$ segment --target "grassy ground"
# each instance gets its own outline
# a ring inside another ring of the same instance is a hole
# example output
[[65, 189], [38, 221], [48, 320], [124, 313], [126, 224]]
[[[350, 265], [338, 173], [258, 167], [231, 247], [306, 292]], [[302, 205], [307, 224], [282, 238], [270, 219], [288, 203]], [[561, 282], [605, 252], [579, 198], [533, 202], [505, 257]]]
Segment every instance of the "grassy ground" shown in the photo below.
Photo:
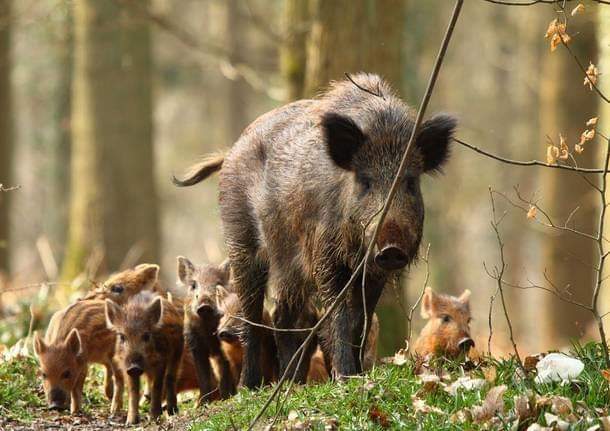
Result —
[[[467, 372], [461, 364], [447, 363], [433, 367], [438, 379], [430, 374], [423, 380], [416, 375], [414, 363], [410, 360], [400, 365], [392, 364], [380, 365], [366, 375], [339, 383], [332, 382], [304, 387], [296, 387], [283, 404], [273, 403], [256, 428], [263, 429], [273, 424], [273, 429], [344, 429], [348, 430], [407, 429], [442, 430], [483, 429], [526, 429], [535, 422], [545, 427], [553, 421], [563, 421], [555, 429], [587, 430], [596, 425], [605, 430], [603, 419], [607, 416], [610, 397], [599, 345], [589, 344], [571, 352], [585, 363], [585, 370], [575, 382], [538, 385], [534, 381], [534, 373], [523, 374], [512, 360], [482, 360]], [[21, 358], [0, 364], [0, 429], [41, 429], [71, 424], [77, 429], [117, 429], [123, 420], [110, 421], [106, 418], [108, 403], [100, 393], [101, 372], [96, 368], [88, 386], [87, 410], [74, 422], [67, 414], [49, 413], [44, 409], [44, 399], [36, 374], [36, 362], [30, 358]], [[219, 430], [246, 428], [269, 396], [271, 387], [255, 393], [243, 390], [232, 399], [195, 410], [192, 400], [181, 403], [181, 414], [152, 427], [166, 429]], [[454, 395], [447, 391], [458, 377], [475, 380], [482, 386], [472, 390], [458, 389]]]

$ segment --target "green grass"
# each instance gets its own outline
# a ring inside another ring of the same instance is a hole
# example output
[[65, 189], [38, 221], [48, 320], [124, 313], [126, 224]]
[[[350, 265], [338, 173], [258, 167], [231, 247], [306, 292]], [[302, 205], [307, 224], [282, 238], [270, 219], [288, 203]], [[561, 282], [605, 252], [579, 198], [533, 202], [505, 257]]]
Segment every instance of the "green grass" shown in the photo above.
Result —
[[[262, 429], [271, 424], [277, 415], [276, 429], [307, 429], [318, 430], [331, 429], [354, 430], [409, 429], [435, 430], [489, 429], [489, 423], [475, 424], [469, 419], [459, 419], [457, 414], [482, 403], [491, 387], [506, 384], [507, 390], [503, 397], [506, 407], [504, 413], [500, 414], [492, 429], [525, 429], [532, 423], [546, 424], [543, 414], [551, 412], [551, 406], [541, 406], [533, 416], [516, 425], [516, 417], [513, 409], [514, 397], [529, 392], [534, 396], [563, 396], [569, 398], [575, 406], [572, 415], [563, 418], [571, 422], [570, 429], [585, 430], [592, 425], [599, 424], [599, 418], [608, 415], [610, 400], [608, 383], [601, 374], [604, 366], [599, 345], [593, 343], [575, 347], [572, 354], [579, 357], [585, 364], [585, 369], [577, 381], [567, 384], [535, 385], [532, 374], [522, 378], [515, 361], [486, 359], [469, 371], [465, 371], [458, 363], [440, 364], [449, 384], [462, 374], [477, 378], [489, 377], [489, 370], [495, 369], [495, 378], [479, 390], [459, 391], [454, 397], [439, 387], [430, 391], [424, 391], [411, 362], [401, 365], [380, 365], [366, 375], [338, 383], [334, 382], [303, 387], [295, 386], [290, 396], [281, 404], [273, 402], [256, 428]], [[193, 407], [192, 401], [180, 404], [181, 416], [170, 421], [176, 429], [186, 428], [194, 431], [211, 430], [242, 429], [247, 427], [270, 395], [272, 387], [256, 392], [242, 390], [230, 400], [213, 403], [198, 410]], [[0, 363], [0, 414], [27, 424], [43, 413], [44, 401], [36, 373], [36, 361], [30, 358], [21, 358], [8, 363]], [[101, 393], [102, 371], [95, 367], [87, 387], [86, 412], [91, 414], [107, 412], [108, 403]], [[441, 410], [425, 413], [415, 410], [413, 399], [422, 399], [429, 407]]]

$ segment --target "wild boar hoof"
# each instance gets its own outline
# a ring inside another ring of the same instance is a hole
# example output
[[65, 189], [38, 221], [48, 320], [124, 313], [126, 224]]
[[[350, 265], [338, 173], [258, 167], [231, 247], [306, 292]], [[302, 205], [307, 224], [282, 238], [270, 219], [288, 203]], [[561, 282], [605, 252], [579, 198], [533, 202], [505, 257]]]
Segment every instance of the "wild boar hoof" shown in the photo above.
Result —
[[134, 425], [139, 423], [139, 416], [137, 415], [133, 417], [128, 416], [126, 421], [126, 425]]
[[177, 405], [167, 405], [166, 408], [168, 415], [173, 415], [178, 413], [178, 409]]

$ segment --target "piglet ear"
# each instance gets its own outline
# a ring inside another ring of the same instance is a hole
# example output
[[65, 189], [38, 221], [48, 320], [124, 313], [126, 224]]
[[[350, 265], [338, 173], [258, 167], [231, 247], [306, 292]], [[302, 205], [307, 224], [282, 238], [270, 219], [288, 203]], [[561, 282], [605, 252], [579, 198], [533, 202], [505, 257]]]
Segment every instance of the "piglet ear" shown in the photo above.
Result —
[[426, 287], [422, 298], [421, 311], [421, 317], [425, 319], [431, 318], [434, 313], [435, 294], [431, 287]]
[[351, 118], [335, 113], [327, 113], [322, 116], [321, 125], [326, 143], [328, 154], [336, 165], [346, 170], [353, 170], [353, 158], [365, 141], [365, 136], [361, 130]]
[[65, 343], [69, 351], [76, 356], [80, 356], [82, 353], [82, 344], [80, 335], [78, 329], [73, 328], [66, 339]]
[[151, 288], [157, 283], [160, 269], [159, 265], [153, 264], [140, 264], [134, 269], [138, 272], [138, 277], [146, 287], [147, 289]]
[[192, 280], [195, 268], [191, 261], [187, 258], [182, 256], [177, 256], [177, 268], [178, 278], [180, 282], [186, 285]]
[[468, 304], [471, 295], [471, 291], [468, 289], [467, 289], [458, 297], [459, 301], [465, 304]]
[[156, 297], [153, 301], [148, 307], [146, 312], [151, 322], [155, 325], [159, 326], [162, 324], [163, 312], [163, 305], [161, 297]]
[[40, 356], [46, 352], [47, 350], [47, 346], [40, 336], [38, 332], [37, 331], [34, 335], [33, 345], [36, 356]]
[[106, 325], [108, 329], [113, 330], [117, 321], [119, 317], [122, 313], [120, 306], [110, 299], [105, 299], [105, 313]]
[[450, 154], [450, 146], [455, 129], [457, 125], [457, 119], [452, 116], [444, 114], [439, 114], [423, 123], [420, 130], [415, 144], [419, 148], [422, 155], [424, 172], [429, 172], [440, 171], [448, 159]]

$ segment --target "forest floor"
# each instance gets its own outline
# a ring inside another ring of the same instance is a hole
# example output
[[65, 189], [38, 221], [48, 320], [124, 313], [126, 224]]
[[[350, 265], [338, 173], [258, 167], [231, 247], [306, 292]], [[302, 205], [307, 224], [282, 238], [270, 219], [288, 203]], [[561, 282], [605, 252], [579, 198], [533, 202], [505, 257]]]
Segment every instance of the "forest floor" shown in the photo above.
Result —
[[[344, 381], [305, 386], [295, 386], [283, 403], [273, 402], [255, 429], [284, 430], [385, 429], [458, 430], [462, 429], [565, 430], [610, 430], [610, 396], [607, 370], [598, 344], [591, 343], [581, 347], [576, 347], [569, 353], [584, 363], [584, 370], [576, 379], [569, 382], [540, 383], [536, 381], [536, 372], [530, 357], [526, 363], [526, 371], [522, 371], [513, 359], [499, 360], [487, 358], [465, 364], [453, 363], [435, 364], [423, 369], [409, 358], [399, 354], [387, 363], [377, 366], [367, 374]], [[94, 367], [86, 387], [85, 411], [75, 418], [66, 413], [51, 412], [46, 409], [35, 358], [21, 356], [0, 363], [0, 430], [70, 429], [75, 430], [106, 430], [123, 428], [124, 417], [108, 419], [109, 404], [101, 393], [102, 371]], [[230, 400], [212, 403], [201, 409], [195, 409], [192, 394], [182, 398], [180, 415], [155, 423], [144, 422], [139, 428], [164, 430], [171, 429], [210, 430], [245, 429], [270, 395], [272, 387], [257, 392], [241, 391]], [[141, 409], [145, 418], [146, 404]]]

